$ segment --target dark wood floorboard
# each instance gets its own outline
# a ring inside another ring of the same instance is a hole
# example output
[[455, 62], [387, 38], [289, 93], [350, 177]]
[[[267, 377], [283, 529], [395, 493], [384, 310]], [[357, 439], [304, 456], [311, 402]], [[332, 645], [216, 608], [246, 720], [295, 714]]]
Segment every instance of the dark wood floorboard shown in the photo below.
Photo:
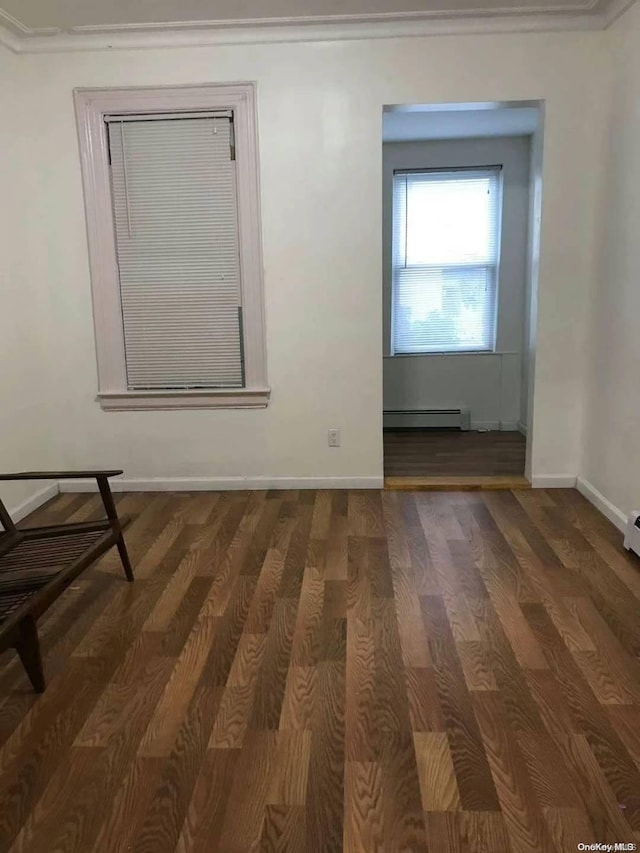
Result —
[[493, 431], [482, 433], [475, 431], [407, 429], [403, 430], [384, 430], [384, 473], [386, 477], [433, 476], [507, 476], [524, 474], [526, 439], [520, 432]]
[[[135, 519], [126, 534], [138, 580], [126, 585], [115, 552], [81, 575], [40, 622], [48, 689], [37, 698], [12, 652], [0, 656], [0, 853], [240, 853], [279, 850], [295, 853], [396, 853], [566, 853], [581, 843], [640, 844], [640, 561], [622, 550], [620, 534], [574, 490], [470, 493], [295, 491], [120, 495], [117, 503]], [[100, 508], [95, 497], [63, 495], [35, 514], [38, 523], [91, 519]]]

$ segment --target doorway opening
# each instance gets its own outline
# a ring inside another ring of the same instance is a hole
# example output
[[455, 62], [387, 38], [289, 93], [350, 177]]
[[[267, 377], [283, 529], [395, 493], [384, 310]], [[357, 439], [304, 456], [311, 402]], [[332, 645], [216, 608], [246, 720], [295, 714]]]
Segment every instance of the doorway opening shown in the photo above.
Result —
[[528, 487], [529, 482], [533, 424], [533, 396], [538, 252], [541, 190], [543, 104], [539, 102], [527, 102], [386, 106], [383, 110], [383, 431], [385, 485], [400, 488]]

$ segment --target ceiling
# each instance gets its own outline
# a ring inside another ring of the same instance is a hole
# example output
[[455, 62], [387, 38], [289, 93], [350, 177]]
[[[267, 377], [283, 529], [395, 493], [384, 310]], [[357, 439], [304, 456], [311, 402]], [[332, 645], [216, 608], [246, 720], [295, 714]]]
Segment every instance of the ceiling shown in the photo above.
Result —
[[421, 110], [384, 112], [383, 117], [383, 142], [390, 142], [504, 136], [517, 136], [530, 135], [535, 132], [538, 121], [538, 110], [534, 107], [511, 107], [491, 109], [441, 110]]
[[[530, 11], [532, 0], [109, 0], [3, 0], [2, 7], [7, 14], [31, 31], [54, 29], [107, 29], [113, 27], [167, 24], [194, 24], [205, 22], [304, 20], [310, 18], [341, 19], [351, 15], [364, 20], [374, 15], [389, 16], [423, 12], [441, 12], [454, 13], [487, 11], [487, 6], [507, 12]], [[541, 10], [556, 11], [591, 8], [592, 0], [535, 0], [536, 7]]]
[[[72, 43], [84, 40], [88, 46], [117, 47], [117, 39], [124, 37], [130, 47], [134, 38], [154, 37], [167, 43], [168, 34], [186, 43], [189, 36], [218, 33], [218, 40], [232, 40], [228, 33], [251, 27], [272, 33], [254, 40], [275, 40], [274, 29], [298, 25], [326, 27], [317, 38], [332, 37], [331, 27], [342, 27], [335, 37], [358, 37], [358, 25], [361, 35], [423, 35], [427, 26], [439, 32], [464, 29], [473, 20], [476, 32], [481, 21], [488, 30], [599, 28], [635, 0], [0, 0], [0, 41], [19, 52], [33, 48], [44, 39], [58, 42], [60, 49], [71, 49]], [[371, 26], [388, 27], [371, 34]], [[108, 40], [101, 44], [95, 41], [101, 34]]]

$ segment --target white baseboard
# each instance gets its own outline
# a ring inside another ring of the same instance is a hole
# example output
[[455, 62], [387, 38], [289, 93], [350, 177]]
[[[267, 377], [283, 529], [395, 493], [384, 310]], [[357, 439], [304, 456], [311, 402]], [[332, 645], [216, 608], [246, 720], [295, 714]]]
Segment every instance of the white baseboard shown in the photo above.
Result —
[[[198, 491], [292, 489], [383, 489], [383, 477], [281, 478], [184, 478], [116, 479], [110, 480], [113, 492], [134, 491]], [[532, 488], [575, 488], [623, 533], [626, 529], [627, 516], [588, 481], [581, 477], [566, 474], [561, 475], [533, 476]], [[14, 522], [19, 522], [59, 493], [86, 493], [98, 491], [95, 480], [69, 480], [51, 484], [39, 490], [20, 504], [8, 510]]]
[[470, 429], [473, 431], [481, 430], [498, 431], [518, 431], [518, 423], [515, 421], [476, 421], [472, 420], [470, 423]]
[[627, 523], [627, 515], [612, 503], [598, 490], [590, 483], [581, 477], [578, 477], [576, 485], [578, 491], [591, 503], [610, 521], [623, 533], [626, 531]]
[[576, 485], [576, 475], [564, 474], [559, 475], [550, 475], [532, 476], [532, 488], [574, 488]]
[[39, 490], [27, 499], [18, 505], [9, 509], [9, 514], [14, 522], [18, 522], [22, 520], [59, 493], [60, 490], [57, 483], [53, 483]]
[[521, 422], [518, 422], [516, 426], [518, 432], [520, 432], [523, 436], [527, 437], [527, 426]]
[[[383, 477], [307, 477], [297, 478], [263, 477], [201, 478], [163, 478], [137, 479], [115, 478], [109, 481], [113, 492], [203, 491], [287, 489], [382, 489], [384, 484]], [[60, 491], [74, 493], [97, 492], [96, 480], [69, 480], [60, 482]]]

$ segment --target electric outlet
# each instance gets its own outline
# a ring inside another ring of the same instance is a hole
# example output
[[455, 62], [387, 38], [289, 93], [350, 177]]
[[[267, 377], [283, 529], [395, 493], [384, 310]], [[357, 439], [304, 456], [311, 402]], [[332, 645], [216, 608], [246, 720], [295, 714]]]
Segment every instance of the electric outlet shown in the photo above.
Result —
[[340, 442], [341, 438], [340, 433], [340, 429], [328, 429], [328, 447], [340, 447]]

